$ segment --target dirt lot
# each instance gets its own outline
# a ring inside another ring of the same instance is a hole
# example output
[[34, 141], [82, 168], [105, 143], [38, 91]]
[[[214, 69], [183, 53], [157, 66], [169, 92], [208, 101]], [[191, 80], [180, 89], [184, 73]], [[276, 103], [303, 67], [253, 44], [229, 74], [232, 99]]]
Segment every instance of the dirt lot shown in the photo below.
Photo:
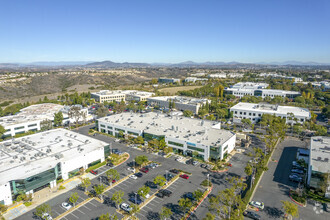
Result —
[[176, 93], [176, 92], [180, 91], [184, 91], [191, 90], [202, 87], [203, 86], [181, 86], [179, 87], [173, 87], [160, 89], [159, 91], [167, 93], [167, 92], [171, 95], [175, 95]]

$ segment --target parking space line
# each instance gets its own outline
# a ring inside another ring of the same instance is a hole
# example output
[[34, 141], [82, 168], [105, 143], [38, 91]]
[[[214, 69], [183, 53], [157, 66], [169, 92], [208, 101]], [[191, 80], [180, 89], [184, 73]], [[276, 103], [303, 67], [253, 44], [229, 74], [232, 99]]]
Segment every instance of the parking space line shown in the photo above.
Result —
[[83, 214], [86, 215], [85, 213], [78, 209], [81, 209], [79, 208], [75, 210], [78, 211]]
[[69, 220], [64, 216], [61, 218], [64, 219]]
[[80, 206], [83, 207], [89, 210], [90, 211], [92, 210], [85, 205], [82, 205], [84, 206]]
[[96, 205], [91, 202], [94, 200], [92, 200], [89, 202], [85, 204], [90, 204], [94, 206], [94, 207], [98, 207]]
[[147, 208], [151, 210], [153, 210], [153, 209], [147, 206], [144, 207]]
[[153, 202], [160, 203], [160, 201], [156, 201], [154, 198]]
[[53, 212], [54, 212], [59, 216], [60, 215], [57, 211], [53, 210]]
[[76, 218], [79, 219], [77, 216], [72, 213], [69, 213], [69, 216], [71, 214], [72, 215]]

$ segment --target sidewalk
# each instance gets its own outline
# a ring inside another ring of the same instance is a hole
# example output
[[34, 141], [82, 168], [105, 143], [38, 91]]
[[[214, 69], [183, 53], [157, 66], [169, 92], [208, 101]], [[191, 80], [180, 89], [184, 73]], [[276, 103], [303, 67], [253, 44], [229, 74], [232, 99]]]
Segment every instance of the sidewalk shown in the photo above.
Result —
[[34, 209], [41, 204], [62, 194], [67, 192], [76, 187], [81, 183], [81, 180], [77, 177], [75, 177], [61, 184], [61, 185], [65, 187], [66, 188], [62, 190], [58, 190], [59, 185], [55, 188], [51, 189], [47, 187], [35, 193], [34, 194], [33, 199], [33, 203], [31, 206], [27, 207], [22, 203], [12, 207], [8, 209], [6, 213], [3, 215], [5, 218], [10, 220], [15, 218], [21, 215]]

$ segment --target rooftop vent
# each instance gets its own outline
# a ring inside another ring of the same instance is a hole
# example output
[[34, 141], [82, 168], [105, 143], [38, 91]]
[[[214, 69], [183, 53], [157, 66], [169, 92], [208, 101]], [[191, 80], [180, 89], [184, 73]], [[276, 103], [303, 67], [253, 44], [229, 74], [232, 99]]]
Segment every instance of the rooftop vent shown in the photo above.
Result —
[[320, 161], [323, 159], [321, 157], [317, 157], [317, 160]]
[[324, 158], [324, 162], [329, 162], [329, 158]]

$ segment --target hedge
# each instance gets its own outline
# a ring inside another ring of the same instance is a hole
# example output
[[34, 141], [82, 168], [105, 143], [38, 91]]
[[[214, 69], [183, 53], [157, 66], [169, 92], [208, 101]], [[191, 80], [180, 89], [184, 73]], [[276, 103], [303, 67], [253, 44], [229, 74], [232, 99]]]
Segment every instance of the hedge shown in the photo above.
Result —
[[86, 172], [90, 172], [90, 171], [98, 168], [102, 166], [106, 165], [107, 162], [105, 161], [102, 162], [92, 166], [87, 169], [86, 168]]

